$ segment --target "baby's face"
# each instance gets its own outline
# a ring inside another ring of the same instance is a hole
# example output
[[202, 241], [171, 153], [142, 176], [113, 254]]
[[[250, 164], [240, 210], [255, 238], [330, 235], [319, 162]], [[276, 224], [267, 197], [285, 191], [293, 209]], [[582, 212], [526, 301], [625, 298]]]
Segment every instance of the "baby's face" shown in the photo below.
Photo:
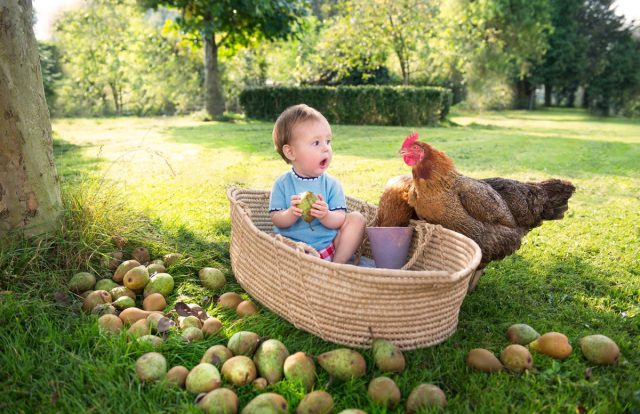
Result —
[[331, 146], [332, 134], [329, 124], [324, 120], [309, 120], [295, 124], [292, 130], [292, 141], [291, 148], [294, 159], [291, 160], [293, 166], [297, 173], [306, 177], [315, 177], [319, 176], [327, 170], [332, 159], [332, 150]]

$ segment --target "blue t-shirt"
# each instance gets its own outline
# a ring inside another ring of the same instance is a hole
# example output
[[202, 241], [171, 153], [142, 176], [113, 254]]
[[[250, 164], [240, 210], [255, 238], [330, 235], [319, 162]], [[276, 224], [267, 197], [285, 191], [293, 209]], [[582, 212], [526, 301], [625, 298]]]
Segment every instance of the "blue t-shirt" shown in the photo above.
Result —
[[[276, 179], [272, 188], [269, 207], [269, 212], [289, 209], [291, 200], [291, 196], [308, 191], [321, 195], [327, 204], [330, 211], [339, 210], [346, 210], [347, 204], [341, 185], [335, 178], [325, 173], [317, 177], [308, 178], [299, 176], [293, 169]], [[278, 233], [295, 241], [301, 241], [308, 244], [318, 251], [327, 247], [337, 235], [337, 230], [325, 227], [316, 217], [310, 224], [299, 218], [294, 224], [286, 228], [280, 228], [273, 226], [274, 233]]]

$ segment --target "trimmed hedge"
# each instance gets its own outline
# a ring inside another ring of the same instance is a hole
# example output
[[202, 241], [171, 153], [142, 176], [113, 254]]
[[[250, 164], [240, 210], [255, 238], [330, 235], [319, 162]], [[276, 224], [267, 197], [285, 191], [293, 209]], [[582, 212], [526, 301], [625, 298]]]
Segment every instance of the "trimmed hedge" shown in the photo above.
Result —
[[373, 86], [344, 86], [332, 87], [311, 86], [307, 87], [263, 87], [244, 89], [239, 98], [247, 117], [273, 121], [288, 107], [295, 104], [304, 103], [320, 111], [330, 123], [362, 125], [366, 124], [379, 125], [432, 125], [445, 118], [450, 108], [452, 96], [450, 89], [435, 87]]

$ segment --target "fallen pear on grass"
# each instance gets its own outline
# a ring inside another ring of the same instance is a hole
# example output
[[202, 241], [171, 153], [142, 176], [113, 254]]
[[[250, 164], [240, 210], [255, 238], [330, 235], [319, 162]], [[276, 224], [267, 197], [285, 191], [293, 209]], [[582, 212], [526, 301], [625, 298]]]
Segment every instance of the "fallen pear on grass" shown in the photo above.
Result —
[[465, 361], [468, 366], [481, 371], [486, 372], [495, 372], [500, 371], [504, 369], [503, 365], [493, 353], [485, 349], [480, 348], [476, 348], [471, 350], [467, 356]]
[[229, 359], [233, 357], [233, 353], [229, 349], [223, 345], [214, 345], [206, 350], [200, 362], [210, 363], [219, 368]]
[[548, 332], [529, 344], [529, 347], [534, 351], [542, 353], [556, 359], [566, 359], [572, 352], [572, 347], [569, 343], [568, 339], [564, 334], [556, 332]]
[[358, 378], [363, 376], [366, 371], [366, 363], [361, 354], [353, 350], [345, 348], [341, 348], [321, 354], [317, 358], [319, 364], [332, 376], [340, 380], [347, 380], [351, 378]]
[[195, 327], [192, 326], [185, 329], [182, 333], [182, 337], [185, 341], [190, 342], [198, 342], [203, 340], [204, 336], [202, 332], [199, 328]]
[[333, 412], [334, 402], [330, 394], [325, 391], [319, 390], [318, 391], [314, 391], [306, 395], [300, 402], [294, 414], [328, 414]]
[[289, 353], [285, 345], [281, 342], [275, 339], [269, 339], [268, 341], [262, 342], [256, 351], [253, 360], [257, 368], [259, 374], [267, 380], [269, 384], [275, 384], [283, 378], [283, 368], [284, 362], [289, 355]]
[[126, 333], [134, 337], [140, 337], [151, 334], [148, 323], [146, 319], [140, 319], [133, 323]]
[[98, 319], [98, 323], [100, 331], [104, 333], [114, 333], [118, 332], [122, 329], [123, 325], [122, 321], [118, 316], [111, 314], [105, 314]]
[[179, 325], [181, 329], [185, 329], [189, 327], [195, 327], [199, 329], [202, 327], [202, 322], [198, 317], [191, 315], [188, 316], [179, 318]]
[[242, 317], [258, 314], [258, 309], [256, 305], [251, 301], [245, 300], [238, 304], [237, 308], [236, 306], [236, 311], [239, 316]]
[[140, 266], [139, 262], [135, 260], [128, 260], [121, 263], [116, 269], [112, 278], [116, 283], [122, 283], [125, 275], [128, 271], [136, 267]]
[[166, 298], [166, 297], [170, 295], [174, 288], [174, 279], [170, 274], [166, 273], [158, 273], [151, 277], [144, 288], [143, 295], [145, 298], [152, 294], [156, 293], [160, 294]]
[[138, 247], [133, 250], [131, 255], [133, 259], [137, 261], [142, 264], [146, 264], [149, 263], [150, 259], [150, 254], [147, 248], [143, 247]]
[[227, 347], [234, 355], [243, 355], [251, 357], [254, 353], [258, 345], [260, 338], [257, 334], [252, 332], [246, 331], [241, 331], [232, 335], [228, 342]]
[[137, 360], [135, 366], [137, 375], [140, 380], [146, 382], [161, 380], [166, 374], [167, 370], [167, 365], [166, 360], [162, 354], [155, 352], [151, 352], [143, 355]]
[[91, 312], [92, 315], [96, 315], [101, 316], [107, 314], [117, 315], [117, 311], [115, 307], [108, 303], [102, 303], [104, 304], [99, 304], [94, 307]]
[[524, 324], [514, 324], [509, 327], [507, 331], [506, 335], [508, 339], [512, 344], [527, 345], [540, 337], [540, 334], [534, 330], [531, 326]]
[[405, 360], [402, 351], [391, 341], [380, 339], [373, 340], [372, 346], [374, 361], [377, 367], [384, 372], [394, 372], [401, 373], [405, 367]]
[[126, 324], [131, 324], [141, 319], [146, 319], [150, 315], [154, 313], [162, 314], [162, 312], [154, 311], [145, 311], [135, 307], [131, 307], [123, 310], [119, 315], [120, 319]]
[[94, 289], [97, 290], [104, 290], [108, 292], [109, 292], [113, 289], [120, 286], [115, 282], [110, 279], [100, 279], [95, 285]]
[[133, 268], [127, 272], [124, 276], [123, 281], [125, 286], [135, 292], [142, 292], [142, 291], [150, 280], [148, 271], [145, 266], [141, 265]]
[[163, 260], [166, 267], [170, 266], [176, 263], [183, 258], [183, 255], [179, 253], [170, 253], [163, 256]]
[[200, 363], [191, 370], [188, 375], [185, 383], [187, 391], [196, 394], [212, 391], [220, 386], [221, 382], [221, 377], [219, 371], [214, 365], [207, 363]]
[[147, 335], [140, 336], [137, 340], [139, 344], [147, 344], [154, 348], [156, 348], [160, 347], [164, 343], [163, 339], [157, 336], [149, 334], [145, 334]]
[[406, 413], [411, 414], [436, 406], [435, 407], [443, 408], [447, 406], [447, 401], [445, 393], [438, 386], [431, 384], [420, 384], [413, 389], [407, 398], [406, 407]]
[[258, 377], [260, 378], [256, 378], [252, 383], [252, 384], [256, 389], [261, 390], [265, 389], [268, 385], [268, 380], [262, 377]]
[[239, 304], [243, 301], [242, 297], [238, 294], [234, 292], [226, 292], [219, 297], [217, 304], [222, 307], [226, 309], [230, 309], [235, 310]]
[[391, 379], [387, 377], [377, 377], [371, 381], [368, 387], [368, 397], [374, 402], [390, 408], [394, 407], [401, 401], [401, 393], [395, 382]]
[[501, 353], [500, 358], [505, 367], [515, 372], [521, 372], [527, 369], [532, 369], [533, 360], [531, 355], [527, 348], [521, 345], [513, 344], [506, 347]]
[[249, 357], [240, 355], [241, 356], [235, 356], [227, 360], [222, 367], [222, 374], [226, 380], [234, 385], [239, 386], [245, 385], [250, 383], [257, 378], [257, 373], [255, 364]]
[[131, 290], [124, 286], [117, 286], [112, 289], [111, 288], [110, 294], [112, 298], [114, 301], [124, 296], [130, 297], [131, 299], [135, 300], [136, 298], [135, 292]]
[[167, 372], [166, 379], [168, 383], [175, 385], [183, 389], [185, 386], [186, 379], [189, 373], [189, 371], [186, 367], [182, 366], [174, 366]]
[[288, 405], [286, 400], [278, 394], [272, 393], [264, 393], [259, 395], [252, 400], [242, 409], [241, 414], [288, 414]]
[[121, 296], [113, 302], [112, 303], [113, 306], [117, 309], [121, 311], [125, 309], [135, 307], [136, 305], [135, 300], [128, 296]]
[[312, 358], [303, 352], [298, 352], [285, 359], [283, 370], [285, 378], [290, 382], [301, 382], [307, 391], [313, 388], [316, 378], [316, 369], [315, 364]]
[[106, 291], [102, 290], [96, 290], [88, 295], [84, 302], [82, 307], [83, 311], [87, 312], [87, 313], [91, 312], [96, 305], [101, 304], [107, 303], [111, 303], [111, 298], [110, 294]]
[[206, 288], [213, 290], [221, 289], [225, 285], [226, 279], [223, 273], [218, 269], [210, 267], [205, 267], [200, 270], [198, 274], [202, 285]]
[[222, 323], [216, 318], [212, 317], [205, 320], [202, 325], [202, 330], [205, 337], [208, 337], [214, 335], [219, 332], [222, 328]]
[[96, 280], [95, 276], [90, 273], [86, 272], [79, 272], [74, 275], [71, 279], [68, 284], [69, 290], [77, 293], [86, 291], [93, 290], [96, 284]]
[[159, 311], [163, 310], [167, 305], [165, 297], [158, 293], [154, 293], [144, 298], [143, 303], [143, 309], [147, 311]]
[[119, 251], [116, 251], [109, 253], [103, 257], [101, 262], [102, 266], [107, 268], [108, 270], [112, 271], [116, 270], [119, 265], [122, 261], [123, 257], [123, 252]]
[[208, 393], [196, 403], [206, 414], [236, 414], [238, 410], [239, 400], [235, 393], [231, 390], [227, 388], [218, 388]]
[[616, 343], [609, 338], [603, 335], [589, 335], [580, 339], [580, 345], [582, 352], [586, 359], [593, 363], [600, 365], [610, 365], [615, 363], [618, 359], [620, 355], [620, 351]]
[[166, 273], [166, 269], [163, 264], [156, 263], [152, 263], [147, 266], [147, 269], [150, 275], [162, 273]]

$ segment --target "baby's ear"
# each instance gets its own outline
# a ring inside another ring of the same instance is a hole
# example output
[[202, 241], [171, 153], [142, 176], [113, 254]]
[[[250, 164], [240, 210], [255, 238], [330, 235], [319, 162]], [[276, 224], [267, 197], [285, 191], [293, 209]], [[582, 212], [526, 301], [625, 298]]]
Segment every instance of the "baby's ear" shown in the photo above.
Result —
[[286, 144], [282, 147], [282, 149], [284, 154], [287, 158], [287, 159], [291, 161], [295, 161], [295, 157], [293, 153], [293, 149], [290, 145]]

